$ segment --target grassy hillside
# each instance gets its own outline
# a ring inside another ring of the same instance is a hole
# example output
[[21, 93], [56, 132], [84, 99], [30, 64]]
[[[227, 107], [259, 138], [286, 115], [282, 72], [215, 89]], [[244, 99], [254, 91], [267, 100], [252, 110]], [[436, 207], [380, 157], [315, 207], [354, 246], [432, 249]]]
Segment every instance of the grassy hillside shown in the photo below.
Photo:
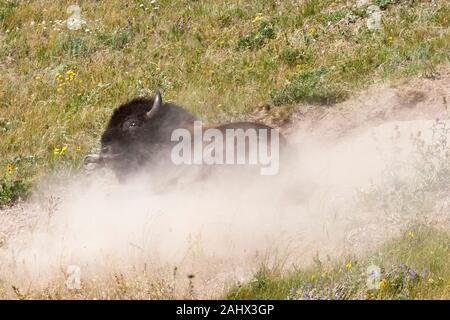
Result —
[[[165, 0], [103, 1], [79, 1], [81, 17], [86, 23], [78, 30], [69, 30], [65, 21], [69, 16], [67, 9], [72, 2], [39, 0], [34, 1], [0, 0], [0, 204], [7, 203], [27, 194], [31, 183], [46, 173], [76, 168], [85, 154], [97, 147], [99, 136], [113, 108], [133, 96], [151, 94], [157, 88], [161, 88], [166, 99], [178, 102], [207, 121], [214, 122], [243, 118], [259, 105], [269, 103], [279, 115], [286, 116], [300, 103], [328, 104], [344, 99], [359, 89], [391, 77], [403, 77], [418, 74], [433, 77], [435, 65], [448, 61], [450, 7], [447, 1], [373, 0], [356, 7], [356, 1], [233, 1], [169, 1]], [[369, 31], [367, 6], [378, 4], [382, 10], [382, 29]]]

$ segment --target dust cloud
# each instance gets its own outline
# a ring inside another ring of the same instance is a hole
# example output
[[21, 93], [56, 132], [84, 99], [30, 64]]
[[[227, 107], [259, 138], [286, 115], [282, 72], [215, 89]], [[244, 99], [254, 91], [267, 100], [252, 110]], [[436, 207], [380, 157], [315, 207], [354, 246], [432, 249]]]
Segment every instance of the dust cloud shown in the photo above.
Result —
[[80, 266], [82, 281], [117, 273], [153, 271], [159, 276], [170, 276], [175, 268], [180, 275], [194, 274], [202, 290], [198, 297], [209, 297], [219, 294], [228, 283], [248, 280], [261, 264], [279, 264], [284, 267], [308, 265], [316, 255], [321, 258], [363, 253], [393, 236], [408, 220], [398, 218], [395, 223], [386, 213], [359, 200], [360, 193], [369, 194], [375, 188], [381, 189], [393, 172], [397, 178], [408, 179], [414, 177], [416, 168], [412, 162], [419, 138], [424, 144], [433, 145], [436, 141], [436, 120], [410, 120], [406, 121], [384, 121], [380, 124], [361, 126], [348, 131], [343, 135], [331, 136], [300, 128], [293, 130], [288, 137], [288, 152], [282, 155], [279, 176], [250, 175], [232, 171], [214, 172], [201, 179], [182, 178], [175, 184], [165, 184], [164, 175], [156, 180], [148, 174], [138, 174], [126, 184], [119, 184], [107, 169], [88, 176], [82, 173], [57, 182], [46, 182], [39, 186], [39, 195], [32, 199], [24, 213], [31, 208], [34, 213], [23, 230], [12, 234], [0, 249], [0, 280], [19, 284], [27, 287], [44, 286], [56, 278], [63, 278], [68, 265]]

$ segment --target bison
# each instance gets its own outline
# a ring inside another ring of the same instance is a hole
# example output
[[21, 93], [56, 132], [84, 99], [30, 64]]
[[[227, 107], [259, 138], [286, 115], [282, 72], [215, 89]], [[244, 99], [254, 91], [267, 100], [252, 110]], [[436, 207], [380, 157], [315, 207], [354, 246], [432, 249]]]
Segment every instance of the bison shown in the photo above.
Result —
[[[171, 153], [178, 142], [173, 140], [173, 131], [182, 129], [193, 134], [195, 123], [198, 119], [181, 107], [172, 103], [164, 103], [158, 89], [154, 97], [146, 98], [137, 98], [119, 106], [113, 113], [105, 130], [101, 137], [101, 148], [99, 154], [88, 155], [85, 159], [85, 167], [90, 168], [107, 166], [113, 170], [119, 180], [123, 181], [128, 175], [148, 166], [154, 169], [166, 165], [171, 166]], [[241, 134], [245, 134], [246, 130], [250, 129], [261, 130], [259, 129], [274, 130], [270, 127], [262, 124], [247, 122], [236, 122], [217, 126], [207, 127], [217, 129], [215, 132], [225, 132], [229, 129], [240, 129]], [[280, 136], [280, 142], [284, 145], [284, 138]], [[267, 142], [271, 142], [272, 135], [270, 135]]]

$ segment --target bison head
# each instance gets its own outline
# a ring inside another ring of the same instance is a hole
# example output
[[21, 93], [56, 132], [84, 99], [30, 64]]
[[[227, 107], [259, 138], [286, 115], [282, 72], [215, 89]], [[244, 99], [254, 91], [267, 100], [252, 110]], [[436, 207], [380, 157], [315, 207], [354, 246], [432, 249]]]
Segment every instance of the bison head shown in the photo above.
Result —
[[167, 162], [172, 144], [171, 139], [171, 134], [175, 129], [191, 125], [196, 118], [177, 105], [169, 103], [163, 103], [161, 95], [158, 90], [153, 98], [139, 98], [131, 100], [115, 109], [101, 138], [101, 150], [99, 154], [86, 156], [84, 164], [88, 167], [105, 165], [111, 168], [119, 178], [142, 167], [146, 163], [154, 164]]

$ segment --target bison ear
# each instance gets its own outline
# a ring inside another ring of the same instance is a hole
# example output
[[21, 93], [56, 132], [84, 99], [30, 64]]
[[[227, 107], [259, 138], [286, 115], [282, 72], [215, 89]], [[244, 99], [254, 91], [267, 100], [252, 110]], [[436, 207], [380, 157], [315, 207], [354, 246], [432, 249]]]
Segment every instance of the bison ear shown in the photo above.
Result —
[[159, 90], [157, 90], [155, 94], [154, 102], [152, 107], [146, 114], [146, 119], [149, 119], [155, 116], [161, 108], [162, 106], [162, 99], [161, 94]]

